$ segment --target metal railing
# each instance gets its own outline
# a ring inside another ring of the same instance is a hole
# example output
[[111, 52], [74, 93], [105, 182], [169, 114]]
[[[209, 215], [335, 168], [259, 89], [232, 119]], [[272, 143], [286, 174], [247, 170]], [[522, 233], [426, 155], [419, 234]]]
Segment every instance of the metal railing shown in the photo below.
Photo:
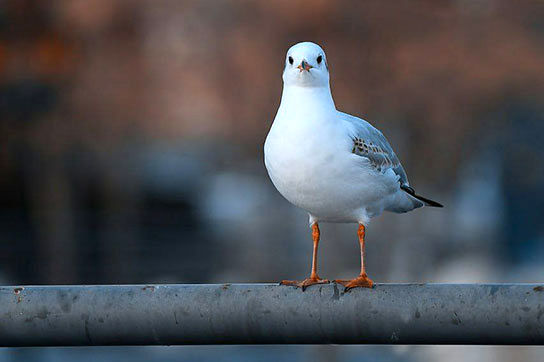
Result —
[[0, 346], [156, 345], [215, 344], [315, 344], [322, 343], [345, 344], [502, 344], [536, 345], [544, 343], [544, 286], [535, 284], [378, 284], [372, 289], [354, 289], [345, 293], [343, 287], [335, 284], [311, 286], [305, 292], [291, 287], [268, 284], [224, 284], [220, 285], [108, 285], [86, 286], [0, 286]]

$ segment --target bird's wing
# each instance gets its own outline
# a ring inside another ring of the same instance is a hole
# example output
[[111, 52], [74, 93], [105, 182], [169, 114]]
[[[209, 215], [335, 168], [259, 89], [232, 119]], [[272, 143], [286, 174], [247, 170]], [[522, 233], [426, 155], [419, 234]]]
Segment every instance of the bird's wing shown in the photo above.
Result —
[[415, 199], [422, 203], [418, 207], [423, 205], [437, 207], [443, 207], [440, 203], [421, 196], [415, 193], [415, 191], [409, 184], [406, 173], [403, 167], [388, 141], [383, 134], [369, 123], [359, 118], [341, 112], [343, 119], [351, 124], [353, 145], [352, 152], [357, 155], [367, 158], [372, 166], [380, 173], [390, 168], [399, 178], [400, 188]]
[[399, 176], [399, 182], [403, 188], [410, 188], [405, 170], [399, 160], [388, 141], [382, 133], [365, 120], [341, 112], [341, 116], [352, 125], [352, 132], [351, 136], [353, 140], [353, 147], [352, 152], [357, 155], [367, 158], [375, 169], [380, 172], [391, 169]]

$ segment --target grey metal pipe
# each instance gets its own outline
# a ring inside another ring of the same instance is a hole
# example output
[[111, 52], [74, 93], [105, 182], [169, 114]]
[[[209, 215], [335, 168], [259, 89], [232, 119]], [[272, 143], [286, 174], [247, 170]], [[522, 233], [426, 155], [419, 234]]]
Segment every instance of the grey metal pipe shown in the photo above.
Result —
[[0, 287], [0, 346], [156, 345], [195, 344], [315, 344], [319, 343], [356, 344], [544, 344], [544, 286], [533, 284], [377, 284], [374, 289], [354, 289], [346, 293], [341, 286], [335, 284], [312, 286], [304, 292], [292, 287], [267, 284], [225, 284], [219, 285], [137, 285]]

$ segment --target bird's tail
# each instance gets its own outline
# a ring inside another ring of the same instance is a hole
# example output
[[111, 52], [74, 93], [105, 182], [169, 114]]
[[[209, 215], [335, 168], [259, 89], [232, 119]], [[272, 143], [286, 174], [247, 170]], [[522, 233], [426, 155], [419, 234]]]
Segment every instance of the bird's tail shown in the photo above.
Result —
[[443, 205], [435, 201], [426, 198], [416, 194], [414, 189], [407, 185], [401, 185], [401, 189], [410, 195], [418, 200], [422, 201], [425, 205], [425, 206], [436, 207], [443, 207]]

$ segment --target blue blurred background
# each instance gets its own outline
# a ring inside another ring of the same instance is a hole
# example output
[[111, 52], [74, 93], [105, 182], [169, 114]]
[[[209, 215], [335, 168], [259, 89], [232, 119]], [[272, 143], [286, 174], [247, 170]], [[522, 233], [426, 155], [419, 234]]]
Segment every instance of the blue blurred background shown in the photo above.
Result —
[[[311, 241], [306, 214], [283, 199], [267, 178], [261, 148], [280, 101], [284, 52], [296, 42], [310, 40], [324, 46], [330, 64], [333, 94], [338, 108], [369, 120], [389, 138], [417, 191], [447, 205], [444, 209], [427, 208], [402, 215], [386, 214], [374, 220], [367, 232], [367, 266], [370, 277], [379, 282], [542, 282], [544, 278], [544, 148], [544, 2], [485, 0], [425, 1], [257, 1], [0, 0], [0, 284], [275, 282], [285, 278], [305, 278], [310, 266]], [[253, 360], [324, 361], [502, 361], [539, 360], [539, 348], [280, 346], [276, 347], [195, 347], [0, 349], [0, 361], [104, 360], [221, 361]], [[329, 278], [350, 278], [359, 271], [356, 225], [323, 224], [319, 275]]]

